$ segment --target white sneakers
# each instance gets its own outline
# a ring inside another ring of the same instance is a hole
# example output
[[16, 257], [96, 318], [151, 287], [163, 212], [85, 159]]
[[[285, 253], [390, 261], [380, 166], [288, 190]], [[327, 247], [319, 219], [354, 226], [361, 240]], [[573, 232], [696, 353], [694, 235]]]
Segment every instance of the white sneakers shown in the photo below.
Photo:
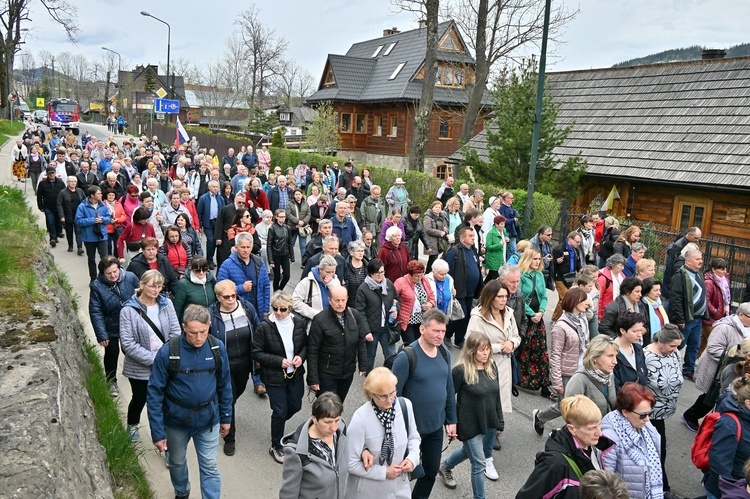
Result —
[[484, 473], [487, 478], [491, 480], [495, 481], [499, 479], [499, 475], [494, 465], [494, 458], [490, 457], [485, 459], [485, 469]]

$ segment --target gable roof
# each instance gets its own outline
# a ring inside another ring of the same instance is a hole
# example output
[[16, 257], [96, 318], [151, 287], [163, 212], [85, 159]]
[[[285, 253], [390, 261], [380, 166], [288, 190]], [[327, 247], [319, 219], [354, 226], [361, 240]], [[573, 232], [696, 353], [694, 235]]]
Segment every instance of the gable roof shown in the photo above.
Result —
[[[325, 101], [371, 103], [380, 102], [410, 102], [417, 101], [421, 98], [422, 80], [413, 80], [423, 65], [425, 57], [426, 39], [426, 28], [416, 29], [353, 44], [344, 56], [329, 54], [325, 69], [317, 91], [307, 99], [306, 104]], [[475, 61], [465, 49], [466, 45], [453, 21], [446, 21], [438, 24], [438, 40], [441, 40], [453, 29], [464, 48], [463, 52], [438, 51], [438, 61], [475, 65]], [[465, 105], [468, 101], [466, 90], [436, 87], [434, 96], [435, 104], [450, 104]], [[329, 67], [332, 71], [336, 82], [335, 86], [325, 86], [325, 78]], [[403, 66], [394, 79], [390, 78], [402, 62]], [[393, 43], [393, 49], [387, 51]], [[377, 56], [373, 57], [377, 50]]]
[[[549, 73], [547, 79], [552, 98], [561, 105], [556, 123], [561, 125], [574, 124], [566, 142], [552, 151], [560, 160], [579, 153], [588, 163], [587, 175], [626, 178], [700, 186], [717, 186], [746, 189], [750, 187], [750, 58], [736, 58], [644, 66]], [[486, 131], [482, 131], [466, 144], [476, 149], [481, 159], [487, 161]], [[464, 157], [458, 150], [448, 159], [458, 162]]]
[[549, 73], [549, 86], [553, 99], [561, 104], [557, 122], [562, 125], [573, 123], [573, 130], [564, 144], [553, 151], [561, 158], [580, 153], [589, 162], [588, 174], [595, 175], [649, 179], [663, 182], [750, 187], [750, 58], [735, 58], [612, 69]]

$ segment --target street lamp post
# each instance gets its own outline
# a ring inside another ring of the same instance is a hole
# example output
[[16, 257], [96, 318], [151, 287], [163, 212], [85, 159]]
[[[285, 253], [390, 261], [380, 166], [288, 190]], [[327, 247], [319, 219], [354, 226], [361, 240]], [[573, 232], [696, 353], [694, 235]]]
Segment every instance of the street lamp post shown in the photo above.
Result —
[[[118, 75], [117, 79], [118, 85], [117, 85], [121, 92], [122, 88], [119, 84], [119, 74], [121, 70], [121, 55], [120, 53], [106, 47], [102, 46], [101, 49], [116, 54], [118, 57]], [[117, 106], [119, 110], [120, 108], [120, 100], [122, 99], [122, 95], [120, 95], [117, 101]], [[109, 104], [105, 103], [105, 106]]]
[[168, 27], [168, 34], [167, 57], [167, 85], [169, 88], [169, 92], [170, 98], [174, 98], [173, 87], [170, 80], [170, 60], [171, 38], [171, 26], [165, 21], [145, 11], [141, 11], [140, 14], [147, 17], [150, 17], [164, 24]]

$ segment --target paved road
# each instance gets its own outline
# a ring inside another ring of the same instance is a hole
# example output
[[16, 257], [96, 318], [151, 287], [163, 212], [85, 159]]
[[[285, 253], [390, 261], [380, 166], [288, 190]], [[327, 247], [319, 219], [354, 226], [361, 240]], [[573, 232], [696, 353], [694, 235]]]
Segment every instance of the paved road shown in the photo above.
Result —
[[[230, 458], [220, 452], [219, 459], [223, 488], [222, 497], [231, 498], [247, 497], [256, 498], [268, 498], [277, 497], [283, 467], [274, 462], [268, 453], [270, 442], [270, 408], [266, 399], [258, 397], [251, 391], [242, 396], [237, 404], [237, 453]], [[546, 406], [545, 400], [534, 394], [522, 392], [513, 402], [514, 413], [506, 414], [506, 431], [502, 438], [503, 449], [494, 453], [495, 463], [501, 478], [496, 482], [485, 481], [488, 498], [513, 498], [525, 481], [533, 467], [535, 453], [543, 450], [545, 438], [536, 436], [531, 424], [531, 411]], [[674, 492], [689, 497], [701, 496], [700, 473], [690, 462], [690, 446], [694, 435], [681, 424], [677, 416], [668, 420], [669, 455], [667, 468]], [[88, 280], [85, 257], [66, 252], [66, 246], [62, 244], [51, 250], [58, 265], [68, 273], [74, 290], [81, 298], [79, 315], [89, 340], [96, 341], [88, 320]], [[140, 432], [143, 461], [158, 499], [173, 497], [168, 471], [164, 462], [151, 444], [147, 418], [144, 410]], [[470, 469], [467, 461], [453, 472], [459, 485], [455, 491], [447, 490], [438, 479], [431, 497], [440, 498], [471, 498]], [[363, 380], [356, 377], [348, 397], [344, 415], [347, 420], [364, 401], [362, 393]], [[693, 384], [688, 381], [684, 385], [679, 403], [678, 415], [693, 403], [698, 394]], [[0, 182], [11, 184], [9, 149], [13, 142], [0, 152], [0, 161], [7, 166], [0, 176]], [[302, 411], [287, 424], [287, 431], [292, 431], [308, 417], [311, 405], [305, 397]], [[125, 409], [130, 397], [130, 386], [121, 375], [119, 379], [121, 409]], [[190, 456], [191, 481], [197, 498], [199, 488], [197, 462], [193, 452]], [[88, 125], [88, 129], [99, 139], [109, 136], [104, 126]], [[293, 291], [293, 284], [299, 281], [300, 265], [294, 265], [288, 291]], [[444, 457], [457, 448], [460, 443], [454, 442], [448, 448]], [[558, 419], [547, 425], [548, 430], [563, 423]], [[551, 294], [551, 304], [547, 309], [552, 311], [557, 298]], [[44, 227], [43, 216], [39, 216], [39, 224]], [[32, 197], [30, 185], [26, 193]]]

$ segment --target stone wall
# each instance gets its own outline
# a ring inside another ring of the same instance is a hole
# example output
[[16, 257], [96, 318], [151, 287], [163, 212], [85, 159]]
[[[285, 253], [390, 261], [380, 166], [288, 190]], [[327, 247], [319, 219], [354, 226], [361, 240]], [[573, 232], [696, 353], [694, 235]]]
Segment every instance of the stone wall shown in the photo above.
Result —
[[45, 251], [35, 270], [42, 284], [42, 292], [47, 300], [35, 305], [30, 317], [9, 314], [0, 318], [0, 497], [113, 498], [110, 475], [104, 450], [97, 440], [93, 406], [83, 383], [89, 364], [83, 345], [84, 333], [67, 293], [54, 281], [51, 255]]
[[[338, 165], [343, 168], [343, 162], [351, 158], [355, 159], [355, 163], [362, 164], [362, 163], [391, 168], [398, 170], [404, 170], [408, 169], [408, 156], [402, 156], [379, 154], [370, 153], [359, 151], [339, 151], [337, 155], [341, 158]], [[431, 174], [436, 163], [445, 161], [445, 157], [425, 157], [424, 166], [422, 171], [426, 173]]]

